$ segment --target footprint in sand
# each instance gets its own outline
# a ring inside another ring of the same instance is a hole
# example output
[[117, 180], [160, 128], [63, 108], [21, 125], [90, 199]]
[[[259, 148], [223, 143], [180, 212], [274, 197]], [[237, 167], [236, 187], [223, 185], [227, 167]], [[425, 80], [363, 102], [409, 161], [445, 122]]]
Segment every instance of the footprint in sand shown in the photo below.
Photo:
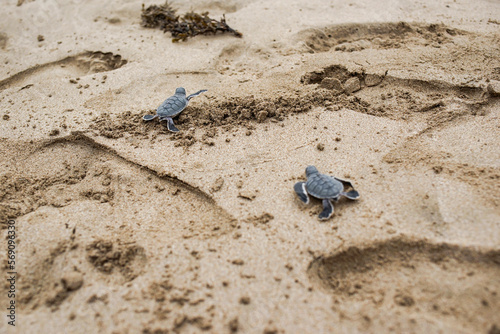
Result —
[[[318, 84], [318, 88], [322, 88], [348, 94], [356, 94], [358, 107], [353, 109], [370, 115], [398, 120], [413, 120], [427, 122], [431, 125], [437, 125], [463, 114], [471, 114], [471, 106], [484, 104], [485, 100], [484, 96], [485, 90], [479, 87], [465, 87], [444, 82], [413, 79], [404, 79], [389, 74], [384, 70], [377, 73], [369, 73], [350, 71], [344, 66], [338, 65], [332, 65], [319, 70], [306, 73], [302, 76], [301, 81], [304, 85]], [[450, 112], [458, 108], [465, 111], [462, 113]]]
[[8, 40], [8, 36], [5, 33], [1, 32], [0, 33], [0, 49], [4, 50], [7, 45]]
[[109, 71], [117, 69], [125, 65], [128, 62], [119, 55], [108, 52], [103, 52], [99, 51], [93, 52], [88, 51], [56, 61], [34, 66], [30, 68], [15, 74], [5, 79], [0, 81], [0, 91], [15, 86], [23, 87], [47, 80], [52, 80], [55, 78], [66, 77], [70, 76], [75, 77], [86, 75], [92, 73], [96, 73]]
[[[3, 173], [1, 194], [3, 199], [4, 214], [11, 217], [25, 215], [42, 207], [51, 207], [70, 215], [75, 215], [72, 221], [81, 221], [83, 225], [88, 225], [85, 221], [103, 221], [114, 222], [124, 230], [129, 225], [141, 225], [144, 231], [151, 229], [155, 231], [156, 236], [166, 233], [169, 239], [187, 237], [211, 237], [232, 230], [231, 217], [217, 205], [211, 197], [200, 190], [172, 177], [159, 175], [146, 167], [122, 158], [114, 152], [81, 135], [77, 135], [52, 141], [31, 153], [21, 162], [24, 166], [21, 173], [13, 171]], [[82, 216], [75, 211], [81, 205], [95, 207], [98, 216], [91, 220], [87, 213]], [[19, 193], [11, 189], [25, 189]]]
[[[424, 329], [432, 331], [455, 329], [459, 332], [463, 331], [485, 333], [493, 326], [500, 323], [500, 250], [482, 250], [443, 243], [436, 244], [425, 241], [417, 241], [405, 239], [394, 239], [363, 248], [354, 246], [339, 252], [315, 259], [310, 265], [308, 271], [310, 278], [315, 285], [334, 296], [334, 309], [347, 318], [364, 318], [367, 331], [377, 331], [377, 326], [384, 323], [404, 331], [419, 331]], [[408, 326], [407, 316], [413, 319], [409, 322], [414, 328], [399, 328], [400, 323]]]
[[[439, 124], [462, 114], [470, 114], [478, 110], [471, 110], [489, 101], [488, 97], [480, 82], [483, 78], [493, 79], [497, 77], [499, 48], [493, 37], [460, 30], [440, 24], [400, 23], [378, 23], [337, 25], [305, 30], [297, 34], [297, 38], [305, 47], [297, 49], [298, 53], [313, 52], [327, 52], [341, 55], [346, 52], [352, 53], [357, 57], [351, 57], [358, 66], [356, 71], [349, 71], [346, 67], [335, 64], [316, 71], [306, 73], [301, 80], [303, 84], [319, 84], [319, 87], [355, 95], [361, 105], [366, 106], [357, 110], [376, 116], [407, 120], [419, 120], [430, 123]], [[387, 59], [373, 59], [373, 52], [360, 52], [366, 49], [387, 49]], [[489, 63], [481, 68], [481, 74], [471, 78], [470, 72], [478, 72], [474, 64], [483, 62], [482, 54], [488, 55]], [[430, 73], [430, 78], [408, 79], [408, 73]], [[400, 52], [407, 56], [402, 58], [389, 49], [405, 48]], [[415, 71], [407, 66], [419, 67], [419, 64], [429, 64], [421, 71]], [[377, 63], [375, 72], [365, 72], [365, 67], [370, 67], [372, 63]]]
[[331, 50], [352, 52], [370, 48], [383, 49], [401, 48], [408, 44], [421, 45], [427, 45], [430, 43], [441, 43], [446, 42], [458, 34], [466, 34], [466, 32], [447, 27], [442, 24], [431, 24], [409, 23], [404, 22], [390, 23], [347, 24], [330, 26], [319, 29], [307, 29], [298, 33], [298, 39], [305, 43], [306, 51], [315, 52], [323, 52]]
[[18, 280], [22, 296], [20, 303], [34, 307], [43, 304], [55, 309], [80, 286], [82, 281], [107, 285], [120, 284], [133, 280], [147, 270], [148, 265], [158, 266], [158, 254], [168, 254], [168, 248], [189, 238], [206, 239], [217, 237], [232, 231], [235, 227], [234, 219], [214, 202], [209, 195], [173, 177], [159, 175], [146, 167], [124, 159], [111, 150], [97, 144], [82, 135], [53, 140], [42, 146], [35, 146], [16, 157], [12, 162], [13, 169], [20, 164], [24, 167], [5, 172], [0, 177], [3, 181], [0, 190], [2, 222], [8, 217], [15, 218], [17, 230], [22, 237], [23, 252], [24, 256], [17, 269], [25, 274]]

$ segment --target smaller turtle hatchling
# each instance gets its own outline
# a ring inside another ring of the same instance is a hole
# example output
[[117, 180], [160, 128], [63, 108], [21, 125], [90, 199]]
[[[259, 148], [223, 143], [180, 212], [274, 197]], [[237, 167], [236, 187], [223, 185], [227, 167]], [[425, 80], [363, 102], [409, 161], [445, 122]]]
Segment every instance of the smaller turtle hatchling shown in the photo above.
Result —
[[[319, 173], [316, 167], [312, 166], [308, 166], [306, 169], [307, 182], [299, 182], [294, 185], [294, 190], [302, 201], [307, 204], [309, 203], [309, 195], [322, 200], [323, 206], [323, 211], [319, 214], [319, 218], [323, 220], [329, 219], [332, 216], [334, 209], [332, 201], [337, 201], [342, 196], [346, 197], [352, 200], [357, 200], [360, 196], [349, 181], [344, 180]], [[352, 190], [345, 192], [343, 191], [347, 188], [351, 188]]]
[[150, 121], [158, 117], [160, 121], [166, 120], [168, 130], [172, 132], [177, 132], [179, 131], [175, 126], [172, 119], [174, 117], [181, 113], [187, 106], [190, 99], [203, 93], [207, 91], [206, 89], [197, 92], [186, 97], [186, 90], [182, 87], [176, 88], [176, 90], [174, 95], [168, 98], [158, 107], [156, 111], [156, 115], [147, 115], [143, 116], [143, 121]]

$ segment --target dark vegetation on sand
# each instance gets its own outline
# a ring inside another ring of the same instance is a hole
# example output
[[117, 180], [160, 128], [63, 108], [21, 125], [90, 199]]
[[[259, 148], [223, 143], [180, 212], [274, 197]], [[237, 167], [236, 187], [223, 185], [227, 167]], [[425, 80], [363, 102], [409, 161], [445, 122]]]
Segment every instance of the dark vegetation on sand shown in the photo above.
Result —
[[230, 33], [238, 37], [242, 37], [242, 34], [228, 26], [224, 14], [220, 21], [210, 18], [207, 11], [200, 14], [193, 12], [186, 13], [182, 16], [177, 15], [176, 12], [167, 1], [164, 5], [152, 5], [146, 8], [143, 3], [141, 18], [142, 18], [141, 25], [148, 28], [158, 28], [166, 32], [171, 32], [173, 42], [186, 41], [189, 37], [193, 37], [199, 35], [214, 35], [218, 32], [225, 33]]

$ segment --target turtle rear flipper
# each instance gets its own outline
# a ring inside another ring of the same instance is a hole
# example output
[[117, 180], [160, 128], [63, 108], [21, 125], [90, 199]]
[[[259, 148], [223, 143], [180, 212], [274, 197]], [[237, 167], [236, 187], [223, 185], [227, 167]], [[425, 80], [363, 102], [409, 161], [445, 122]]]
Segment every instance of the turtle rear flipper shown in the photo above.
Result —
[[179, 132], [179, 129], [175, 127], [175, 126], [172, 119], [170, 118], [166, 118], [167, 123], [167, 127], [169, 131], [174, 132]]
[[294, 185], [294, 189], [297, 194], [302, 201], [307, 204], [309, 203], [309, 197], [306, 190], [305, 186], [305, 182], [299, 182]]
[[325, 220], [329, 219], [332, 215], [334, 211], [334, 209], [333, 204], [332, 204], [330, 199], [323, 199], [322, 204], [323, 202], [323, 211], [319, 214], [319, 218], [323, 220]]
[[356, 200], [359, 199], [360, 195], [357, 191], [353, 189], [353, 190], [350, 191], [346, 193], [345, 193], [340, 194], [352, 200]]
[[158, 117], [158, 115], [144, 115], [143, 118], [144, 121], [150, 121]]

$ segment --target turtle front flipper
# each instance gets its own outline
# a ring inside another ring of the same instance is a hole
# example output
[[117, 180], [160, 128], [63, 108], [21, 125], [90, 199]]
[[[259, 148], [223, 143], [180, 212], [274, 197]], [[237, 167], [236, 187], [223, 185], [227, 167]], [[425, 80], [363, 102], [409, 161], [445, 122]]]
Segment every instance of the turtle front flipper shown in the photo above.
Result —
[[336, 177], [335, 178], [335, 179], [343, 183], [345, 189], [346, 188], [351, 188], [351, 190], [350, 191], [341, 193], [341, 195], [346, 197], [352, 200], [356, 200], [359, 199], [360, 195], [358, 191], [355, 190], [354, 187], [350, 181], [341, 179]]
[[179, 129], [175, 127], [174, 123], [173, 122], [172, 118], [167, 118], [165, 119], [167, 122], [167, 127], [169, 131], [174, 132], [179, 132]]
[[341, 179], [337, 177], [335, 177], [333, 178], [343, 183], [345, 188], [349, 188], [349, 187], [354, 189], [354, 188], [351, 182], [347, 180]]
[[348, 199], [355, 200], [359, 199], [360, 196], [359, 192], [353, 189], [353, 190], [350, 191], [345, 193], [341, 193], [341, 195], [347, 197]]
[[158, 117], [158, 115], [144, 115], [143, 118], [144, 121], [150, 121]]
[[329, 219], [332, 215], [334, 211], [334, 209], [333, 204], [332, 204], [330, 199], [323, 199], [322, 204], [323, 202], [323, 211], [319, 214], [319, 218], [323, 220], [325, 220]]
[[297, 194], [302, 201], [307, 204], [309, 203], [309, 197], [306, 190], [305, 185], [307, 183], [303, 182], [299, 182], [294, 185], [294, 189]]
[[192, 98], [201, 94], [207, 91], [208, 90], [204, 89], [202, 90], [201, 90], [186, 97], [186, 98], [188, 101]]

